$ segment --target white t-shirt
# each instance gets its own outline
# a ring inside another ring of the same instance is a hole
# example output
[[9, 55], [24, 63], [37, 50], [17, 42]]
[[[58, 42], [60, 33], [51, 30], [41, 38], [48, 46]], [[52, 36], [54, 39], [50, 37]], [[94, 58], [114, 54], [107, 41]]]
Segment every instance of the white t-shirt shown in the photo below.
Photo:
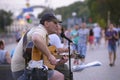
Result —
[[[50, 35], [49, 36], [49, 40], [50, 44], [55, 46], [57, 48], [68, 48], [68, 45], [63, 45], [65, 44], [61, 43], [60, 37], [56, 34], [52, 34]], [[69, 52], [73, 52], [72, 51], [73, 50], [71, 44], [70, 46], [70, 50], [72, 50]]]
[[[11, 64], [11, 68], [12, 72], [14, 72], [22, 70], [25, 68], [25, 59], [23, 57], [23, 37], [22, 37], [17, 46], [15, 50], [14, 54], [12, 58]], [[45, 28], [41, 25], [37, 26], [39, 27], [34, 27], [29, 31], [27, 35], [28, 41], [32, 41], [32, 36], [33, 34], [37, 34], [43, 37], [43, 38], [47, 43], [46, 39], [47, 41], [46, 36], [48, 34]]]
[[49, 40], [50, 44], [56, 46], [56, 48], [63, 48], [63, 44], [62, 44], [60, 39], [58, 35], [56, 34], [53, 34], [49, 35]]
[[95, 38], [96, 37], [101, 37], [101, 28], [100, 27], [95, 27], [93, 30]]
[[78, 43], [82, 44], [86, 44], [88, 35], [89, 35], [89, 30], [87, 29], [80, 29], [78, 30], [79, 38]]

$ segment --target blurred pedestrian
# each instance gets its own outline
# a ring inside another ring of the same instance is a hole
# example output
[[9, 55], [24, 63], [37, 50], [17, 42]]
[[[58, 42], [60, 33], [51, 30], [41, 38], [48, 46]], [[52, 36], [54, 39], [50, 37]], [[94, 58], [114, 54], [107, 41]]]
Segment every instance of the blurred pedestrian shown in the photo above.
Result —
[[93, 30], [95, 39], [95, 44], [96, 46], [100, 46], [101, 41], [102, 33], [101, 29], [98, 23], [97, 23], [93, 26], [95, 26]]
[[86, 23], [82, 23], [81, 27], [78, 31], [79, 40], [78, 41], [78, 49], [79, 57], [81, 61], [81, 65], [85, 63], [86, 52], [87, 50], [87, 45], [89, 37], [89, 31], [86, 27]]
[[[78, 42], [79, 38], [78, 34], [79, 26], [77, 23], [76, 26], [75, 24], [72, 31], [71, 29], [71, 37], [73, 42], [72, 45], [73, 49], [72, 53], [75, 54], [79, 53], [78, 52]], [[76, 58], [75, 57], [74, 64], [79, 64], [78, 61], [80, 59]]]
[[105, 47], [106, 45], [107, 47], [108, 41], [106, 38], [106, 33], [108, 30], [109, 26], [106, 26], [104, 30], [104, 36], [105, 40], [104, 38], [105, 42]]
[[[65, 30], [65, 36], [70, 39], [71, 39], [71, 28], [69, 28]], [[64, 44], [67, 48], [68, 44], [68, 42], [65, 38], [64, 40]]]
[[90, 49], [94, 49], [94, 34], [92, 26], [89, 31], [89, 41]]
[[17, 30], [15, 34], [16, 43], [17, 42], [18, 42], [22, 35], [21, 34], [20, 30]]
[[0, 40], [0, 64], [10, 64], [11, 62], [11, 58], [9, 53], [6, 49], [5, 51], [5, 44], [4, 40]]
[[118, 38], [118, 33], [114, 30], [114, 26], [115, 25], [111, 24], [110, 23], [108, 31], [106, 33], [106, 38], [108, 41], [108, 47], [109, 59], [110, 63], [109, 64], [111, 67], [115, 65], [116, 57], [116, 48], [117, 50], [116, 45], [116, 41]]
[[[63, 43], [60, 42], [62, 42], [60, 38], [60, 35], [62, 31], [61, 32], [62, 26], [60, 25], [58, 25], [58, 30], [57, 34], [53, 34], [49, 35], [50, 42], [50, 46], [51, 45], [55, 46], [57, 51], [58, 55], [63, 54], [61, 53], [68, 53], [68, 48], [65, 48]], [[55, 66], [55, 70], [57, 70], [62, 73], [64, 74], [64, 80], [70, 80], [69, 74], [69, 70], [67, 64], [60, 64], [62, 65]], [[65, 54], [67, 55], [69, 54]], [[68, 57], [67, 56], [67, 58], [68, 58]]]
[[[14, 54], [15, 48], [17, 47], [15, 47], [11, 50], [10, 55], [11, 57], [11, 59]], [[16, 44], [17, 42], [16, 46], [17, 46], [18, 42], [20, 41], [21, 37], [17, 38], [16, 39]]]

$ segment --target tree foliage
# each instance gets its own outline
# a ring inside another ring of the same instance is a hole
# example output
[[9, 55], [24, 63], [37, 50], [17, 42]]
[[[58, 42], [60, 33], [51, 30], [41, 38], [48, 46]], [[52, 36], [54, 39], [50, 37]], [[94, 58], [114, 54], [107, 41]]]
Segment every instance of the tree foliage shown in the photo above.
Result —
[[110, 12], [110, 16], [108, 17], [110, 17], [110, 21], [114, 23], [119, 24], [120, 22], [120, 10], [119, 12], [120, 7], [119, 2], [120, 4], [120, 0], [88, 0], [88, 6], [90, 11], [90, 15], [93, 19], [94, 22], [98, 21], [100, 24], [101, 20], [104, 25], [102, 26], [106, 26], [107, 24], [108, 16], [108, 12]]
[[82, 2], [78, 1], [79, 2], [75, 2], [75, 3], [70, 5], [66, 7], [57, 8], [55, 11], [55, 14], [61, 14], [64, 21], [65, 20], [68, 18], [72, 17], [72, 13], [75, 12], [76, 12], [77, 15], [75, 16], [80, 17], [88, 17], [89, 16], [89, 12], [86, 2]]
[[12, 19], [12, 15], [14, 15], [10, 12], [11, 11], [7, 12], [3, 10], [0, 10], [0, 29], [1, 31], [5, 31], [5, 27], [11, 24], [13, 20]]
[[[70, 5], [65, 7], [57, 8], [56, 10], [52, 10], [55, 14], [59, 14], [62, 15], [62, 19], [63, 21], [71, 17], [72, 17], [72, 13], [75, 12], [76, 12], [77, 15], [75, 16], [80, 17], [88, 17], [89, 16], [89, 12], [86, 2], [82, 2], [78, 1], [79, 2], [76, 2]], [[40, 14], [37, 16], [40, 18], [42, 14], [46, 12], [50, 12], [50, 10], [45, 10]]]
[[65, 7], [58, 8], [55, 10], [54, 11], [55, 14], [60, 14], [62, 15], [62, 19], [63, 21], [71, 17], [72, 17], [72, 13], [75, 12], [78, 14], [75, 16], [80, 17], [86, 17], [87, 21], [90, 17], [91, 18], [93, 23], [96, 22], [97, 22], [103, 27], [107, 26], [108, 16], [108, 12], [110, 12], [110, 21], [116, 24], [120, 24], [120, 10], [119, 12], [120, 7], [119, 2], [120, 4], [120, 0], [86, 0], [83, 2], [79, 2], [81, 1], [75, 2], [75, 3]]

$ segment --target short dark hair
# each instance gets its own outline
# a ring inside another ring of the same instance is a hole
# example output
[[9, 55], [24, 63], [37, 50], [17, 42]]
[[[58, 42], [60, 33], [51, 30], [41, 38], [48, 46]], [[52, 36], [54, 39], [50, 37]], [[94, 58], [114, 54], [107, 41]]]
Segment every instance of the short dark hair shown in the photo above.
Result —
[[41, 17], [40, 22], [40, 24], [44, 25], [44, 22], [47, 21], [54, 21], [58, 23], [59, 23], [59, 20], [53, 15], [55, 14], [50, 13], [46, 13]]
[[4, 45], [4, 41], [2, 40], [0, 40], [0, 46], [3, 45]]

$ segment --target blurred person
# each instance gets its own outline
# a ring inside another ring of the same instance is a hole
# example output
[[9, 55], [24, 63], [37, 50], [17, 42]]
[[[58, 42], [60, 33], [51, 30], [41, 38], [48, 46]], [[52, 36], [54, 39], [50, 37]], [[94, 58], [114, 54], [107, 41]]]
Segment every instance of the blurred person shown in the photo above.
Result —
[[94, 34], [92, 26], [89, 31], [89, 40], [90, 48], [93, 49], [94, 49]]
[[[79, 38], [78, 34], [79, 26], [80, 25], [76, 24], [73, 29], [72, 31], [71, 29], [71, 37], [73, 42], [72, 47], [73, 45], [73, 53], [76, 54], [78, 53], [78, 42]], [[78, 64], [78, 60], [77, 57], [74, 61], [74, 64]]]
[[99, 46], [101, 42], [100, 43], [101, 38], [101, 34], [102, 34], [100, 26], [96, 23], [94, 26], [95, 26], [93, 29], [95, 40], [95, 45]]
[[109, 64], [111, 67], [115, 65], [116, 57], [116, 48], [117, 50], [116, 45], [116, 39], [120, 38], [119, 37], [118, 34], [114, 29], [114, 25], [111, 23], [109, 26], [109, 28], [106, 33], [106, 38], [108, 41], [108, 47], [109, 59], [110, 63]]
[[108, 30], [109, 26], [107, 26], [106, 28], [105, 26], [104, 32], [105, 44], [106, 47], [108, 43], [108, 40], [106, 38], [106, 33]]
[[69, 28], [65, 31], [65, 35], [70, 39], [71, 39], [71, 28]]
[[58, 53], [64, 52], [68, 52], [68, 48], [64, 48], [64, 42], [63, 44], [60, 38], [62, 36], [59, 34], [63, 33], [61, 31], [62, 28], [61, 25], [58, 25], [58, 27], [57, 34], [50, 34], [49, 37], [50, 41], [50, 45], [55, 45], [57, 49]]
[[[62, 26], [60, 25], [58, 25], [58, 29], [57, 32], [58, 30], [57, 34], [53, 34], [49, 35], [50, 43], [50, 45], [56, 46], [56, 49], [59, 56], [62, 52], [63, 53], [68, 52], [68, 48], [65, 48], [63, 43], [61, 43], [60, 34], [62, 33], [61, 28], [62, 30]], [[56, 65], [55, 70], [57, 70], [62, 73], [64, 74], [64, 80], [70, 80], [69, 74], [69, 70], [67, 64], [62, 64], [57, 66]], [[68, 55], [68, 54], [67, 53], [67, 55]]]
[[15, 33], [15, 38], [17, 43], [19, 41], [22, 35], [21, 36], [21, 31], [19, 30], [18, 29]]
[[[69, 28], [64, 31], [66, 37], [70, 39], [71, 39], [71, 28]], [[64, 40], [64, 44], [67, 48], [68, 44], [68, 42], [65, 38]]]
[[119, 37], [118, 42], [118, 47], [120, 44], [120, 25], [118, 25], [118, 33]]
[[5, 44], [4, 40], [0, 40], [0, 64], [10, 64], [11, 62], [11, 58], [9, 53], [6, 49], [5, 51]]
[[[49, 61], [50, 63], [51, 64], [56, 66], [57, 65], [62, 64], [66, 62], [66, 59], [65, 58], [61, 59], [58, 61], [56, 61], [56, 59], [51, 53], [48, 48], [48, 35], [52, 34], [57, 32], [58, 22], [59, 22], [54, 15], [50, 13], [45, 13], [47, 14], [44, 14], [41, 18], [39, 26], [31, 28], [26, 35], [27, 39], [27, 41], [30, 41], [28, 42], [32, 41], [34, 46], [32, 51], [32, 53], [34, 49], [37, 50], [38, 53], [33, 53], [32, 56], [32, 61], [37, 61], [41, 60], [40, 55], [45, 55]], [[25, 66], [25, 58], [23, 56], [23, 37], [22, 37], [17, 46], [14, 53], [13, 58], [12, 56], [11, 68], [14, 79], [16, 80], [21, 76], [23, 75], [26, 64]], [[51, 80], [64, 80], [64, 75], [58, 71], [50, 69], [49, 71], [48, 69], [48, 79]], [[35, 68], [38, 66], [34, 65]]]
[[73, 43], [73, 47], [74, 51], [78, 51], [77, 44], [78, 44], [79, 36], [78, 35], [79, 25], [75, 24], [77, 25], [75, 25], [73, 30], [71, 30], [71, 36]]
[[81, 27], [78, 31], [79, 40], [78, 41], [78, 49], [79, 57], [81, 61], [80, 65], [81, 64], [82, 65], [83, 64], [84, 66], [86, 54], [87, 49], [87, 45], [89, 37], [89, 31], [86, 27], [86, 23], [84, 21], [81, 25]]
[[[115, 24], [113, 29], [118, 33], [118, 37], [119, 35], [119, 27], [116, 25]], [[116, 39], [116, 43], [118, 47], [119, 45], [119, 39], [120, 38]]]
[[[16, 43], [18, 43], [23, 35], [20, 34], [22, 33], [18, 30], [19, 31], [16, 31], [15, 35]], [[11, 51], [10, 53], [11, 59], [13, 55], [16, 47], [14, 47]], [[16, 45], [17, 47], [17, 44]]]
[[[10, 53], [11, 59], [13, 57], [16, 46], [15, 48], [12, 49]], [[16, 47], [17, 45], [20, 40], [21, 38], [19, 35], [19, 38], [16, 38], [16, 44], [17, 42]]]

